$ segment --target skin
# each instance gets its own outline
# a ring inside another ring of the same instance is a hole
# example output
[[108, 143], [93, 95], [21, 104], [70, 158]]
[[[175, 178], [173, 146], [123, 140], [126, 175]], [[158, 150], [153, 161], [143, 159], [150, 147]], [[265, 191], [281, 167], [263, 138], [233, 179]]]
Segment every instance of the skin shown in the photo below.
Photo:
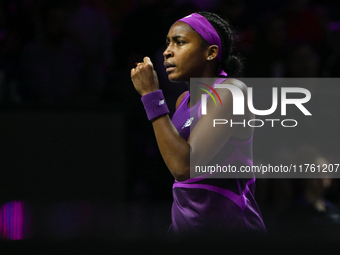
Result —
[[[167, 70], [169, 80], [174, 82], [181, 81], [189, 82], [191, 77], [210, 77], [215, 74], [218, 64], [215, 59], [218, 53], [218, 46], [214, 45], [208, 47], [203, 45], [202, 39], [190, 26], [183, 22], [176, 22], [170, 29], [169, 33], [167, 36], [166, 41], [167, 47], [163, 54], [165, 59], [165, 62], [176, 66], [173, 69]], [[215, 61], [207, 61], [209, 57]]]
[[[244, 116], [232, 114], [232, 96], [230, 91], [226, 89], [216, 89], [222, 100], [223, 106], [216, 106], [208, 101], [207, 110], [209, 114], [202, 116], [191, 133], [188, 141], [184, 140], [178, 132], [167, 114], [159, 117], [152, 122], [157, 142], [162, 156], [169, 170], [177, 181], [183, 181], [190, 178], [190, 160], [192, 165], [203, 165], [210, 161], [221, 149], [231, 136], [239, 138], [247, 138], [252, 135], [253, 129], [248, 127], [244, 128], [240, 125], [235, 125], [231, 128], [230, 125], [217, 125], [211, 133], [213, 120], [224, 116], [225, 119], [232, 119], [236, 121], [253, 118], [247, 107], [245, 107], [246, 111]], [[202, 42], [203, 38], [188, 25], [182, 22], [176, 22], [170, 29], [167, 36], [167, 47], [163, 54], [165, 64], [170, 64], [173, 66], [167, 69], [168, 76], [170, 80], [175, 82], [184, 81], [189, 83], [191, 77], [217, 77], [218, 64], [217, 56], [219, 48], [215, 45], [204, 45]], [[131, 70], [131, 78], [135, 88], [141, 96], [148, 94], [159, 89], [159, 85], [157, 75], [153, 68], [153, 64], [148, 57], [144, 57], [143, 62], [137, 64], [137, 66]], [[232, 84], [240, 88], [246, 96], [246, 86], [240, 81], [233, 79], [227, 79], [224, 83]], [[190, 100], [193, 104], [201, 98], [201, 90], [191, 90]], [[180, 104], [186, 92], [185, 92], [177, 99], [176, 108]]]

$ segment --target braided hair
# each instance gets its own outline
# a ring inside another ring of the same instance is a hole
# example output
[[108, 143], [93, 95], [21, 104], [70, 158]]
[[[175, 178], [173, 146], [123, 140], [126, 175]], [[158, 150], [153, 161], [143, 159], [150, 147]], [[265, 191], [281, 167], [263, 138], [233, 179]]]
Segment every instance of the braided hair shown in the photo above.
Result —
[[[228, 21], [222, 18], [218, 15], [214, 13], [206, 12], [196, 12], [205, 17], [211, 24], [215, 29], [219, 36], [221, 40], [222, 52], [222, 60], [221, 65], [223, 70], [224, 70], [231, 76], [238, 74], [242, 71], [243, 67], [242, 59], [239, 54], [235, 54], [233, 51], [233, 40], [234, 42], [233, 33], [231, 27]], [[203, 39], [204, 42], [208, 43]]]

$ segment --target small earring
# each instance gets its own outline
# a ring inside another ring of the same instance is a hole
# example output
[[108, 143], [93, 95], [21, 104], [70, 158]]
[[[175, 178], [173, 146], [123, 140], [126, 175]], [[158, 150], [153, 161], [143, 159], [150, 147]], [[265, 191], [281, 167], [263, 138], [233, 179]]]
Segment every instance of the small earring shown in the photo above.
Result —
[[208, 57], [209, 60], [211, 60], [211, 57]]

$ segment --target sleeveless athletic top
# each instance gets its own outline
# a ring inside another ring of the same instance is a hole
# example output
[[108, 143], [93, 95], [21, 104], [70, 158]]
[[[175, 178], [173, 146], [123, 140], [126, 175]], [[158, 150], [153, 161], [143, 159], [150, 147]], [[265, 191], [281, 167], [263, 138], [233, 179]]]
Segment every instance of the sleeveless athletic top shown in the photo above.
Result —
[[[255, 186], [255, 177], [246, 179], [228, 178], [219, 179], [207, 178], [192, 178], [181, 182], [175, 181], [173, 188], [172, 223], [168, 232], [168, 236], [176, 236], [184, 234], [202, 234], [223, 232], [230, 233], [248, 233], [254, 231], [266, 232], [260, 211], [254, 198]], [[236, 166], [238, 168], [243, 165], [253, 165], [252, 156], [252, 136], [248, 139], [239, 139], [232, 137], [228, 140], [223, 151], [226, 152], [224, 165]], [[188, 91], [172, 118], [173, 124], [184, 139], [187, 140], [190, 134], [190, 125], [192, 129], [200, 117], [200, 102], [188, 108], [188, 103], [190, 96]]]

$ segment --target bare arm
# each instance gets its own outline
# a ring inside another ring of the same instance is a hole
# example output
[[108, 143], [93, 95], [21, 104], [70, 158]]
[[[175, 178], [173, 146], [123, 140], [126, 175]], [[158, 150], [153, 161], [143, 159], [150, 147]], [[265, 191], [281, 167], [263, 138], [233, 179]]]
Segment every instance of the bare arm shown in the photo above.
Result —
[[[171, 172], [177, 181], [184, 180], [189, 178], [187, 175], [189, 170], [188, 167], [190, 167], [190, 144], [182, 138], [173, 124], [168, 115], [156, 119], [153, 123], [153, 126], [155, 133], [156, 138], [161, 154], [168, 168]], [[186, 91], [179, 96], [176, 103], [176, 109], [178, 108], [184, 97], [188, 91]]]
[[[153, 121], [153, 126], [156, 138], [156, 140], [162, 156], [167, 166], [175, 179], [180, 180], [189, 179], [190, 157], [190, 146], [188, 142], [183, 139], [171, 121], [168, 115], [163, 115]], [[156, 73], [153, 69], [153, 65], [148, 57], [145, 57], [142, 63], [138, 63], [137, 67], [131, 70], [131, 78], [138, 93], [142, 96], [155, 91], [159, 89], [158, 79]]]
[[162, 156], [168, 168], [176, 180], [181, 181], [185, 180], [190, 178], [190, 144], [185, 140], [181, 136], [171, 121], [168, 115], [165, 115], [153, 121], [153, 126], [158, 146]]
[[[153, 126], [158, 146], [165, 163], [176, 180], [183, 181], [190, 178], [190, 159], [193, 165], [203, 164], [209, 162], [218, 152], [228, 140], [235, 130], [237, 126], [231, 127], [228, 125], [221, 125], [213, 128], [212, 124], [214, 118], [221, 118], [222, 115], [226, 119], [232, 119], [238, 122], [240, 117], [236, 117], [232, 115], [232, 96], [229, 90], [226, 89], [218, 91], [223, 101], [223, 106], [218, 107], [208, 103], [207, 110], [209, 114], [201, 117], [187, 141], [183, 139], [171, 121], [168, 115], [164, 115], [158, 118], [153, 121]], [[132, 80], [136, 89], [142, 96], [152, 92], [158, 90], [158, 81], [151, 62], [148, 58], [144, 58], [144, 63], [138, 64], [137, 68], [131, 70], [131, 74]], [[181, 100], [182, 95], [177, 102], [177, 107]]]

